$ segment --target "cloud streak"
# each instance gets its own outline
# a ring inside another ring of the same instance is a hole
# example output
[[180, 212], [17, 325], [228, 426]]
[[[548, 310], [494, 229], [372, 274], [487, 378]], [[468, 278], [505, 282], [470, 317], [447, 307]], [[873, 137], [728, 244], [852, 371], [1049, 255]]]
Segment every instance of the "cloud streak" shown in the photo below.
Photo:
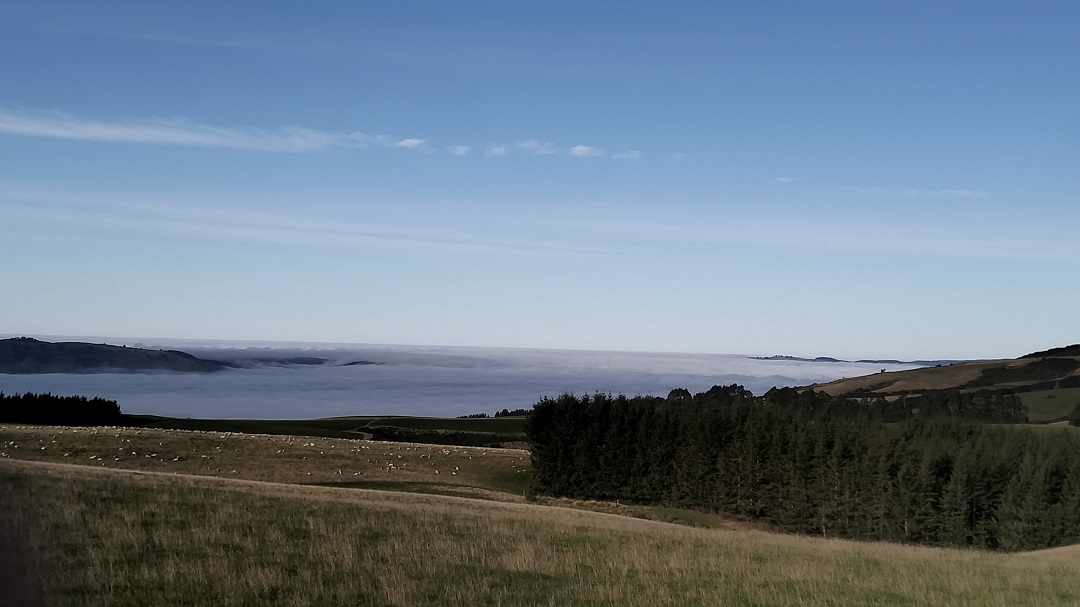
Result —
[[[429, 152], [435, 151], [426, 138], [414, 137], [399, 139], [384, 134], [372, 135], [359, 131], [326, 131], [297, 126], [290, 126], [274, 129], [234, 126], [216, 126], [181, 117], [130, 118], [114, 120], [99, 120], [59, 111], [28, 111], [0, 108], [0, 134], [29, 137], [108, 143], [203, 147], [265, 152], [308, 153], [353, 148], [385, 148]], [[482, 155], [489, 158], [501, 158], [517, 152], [535, 156], [550, 156], [565, 153], [572, 157], [583, 158], [605, 156], [605, 151], [598, 146], [580, 145], [563, 148], [554, 143], [528, 139], [511, 144], [489, 143]], [[448, 154], [459, 157], [468, 156], [472, 147], [465, 145], [449, 145], [442, 148]], [[642, 153], [636, 149], [613, 154], [611, 158], [621, 160], [642, 158]]]
[[849, 191], [860, 194], [909, 197], [918, 198], [949, 197], [974, 198], [988, 198], [992, 196], [992, 192], [969, 189], [948, 189], [926, 190], [911, 188], [894, 188], [875, 186], [853, 186], [846, 189]]
[[0, 187], [0, 239], [21, 237], [15, 226], [26, 220], [48, 226], [51, 233], [63, 225], [77, 226], [83, 234], [102, 239], [106, 233], [178, 236], [213, 241], [343, 249], [418, 250], [542, 253], [634, 256], [691, 244], [695, 256], [716, 247], [777, 251], [831, 251], [847, 253], [880, 253], [927, 258], [986, 259], [1028, 262], [1080, 263], [1080, 251], [1066, 229], [1051, 233], [1019, 218], [1009, 232], [986, 231], [977, 225], [946, 225], [934, 230], [881, 227], [875, 220], [854, 218], [840, 223], [828, 218], [793, 217], [781, 222], [774, 218], [703, 215], [672, 217], [670, 213], [614, 216], [585, 214], [554, 220], [546, 214], [519, 217], [510, 222], [499, 221], [507, 230], [497, 234], [476, 225], [453, 225], [439, 220], [425, 225], [399, 221], [380, 222], [293, 214], [259, 212], [232, 207], [227, 200], [197, 200], [132, 193], [103, 192], [93, 193]]
[[282, 244], [351, 248], [432, 249], [478, 251], [533, 251], [598, 253], [607, 250], [603, 245], [556, 239], [523, 237], [519, 235], [501, 236], [437, 226], [428, 227], [323, 218], [232, 209], [223, 204], [195, 203], [189, 200], [153, 201], [144, 196], [93, 195], [27, 191], [5, 191], [0, 188], [0, 216], [44, 219], [52, 225], [63, 223], [119, 229], [137, 233], [165, 234], [219, 241]]
[[116, 143], [154, 144], [224, 148], [244, 150], [279, 152], [309, 152], [325, 150], [336, 147], [384, 147], [388, 146], [413, 147], [412, 143], [424, 140], [408, 139], [396, 142], [385, 135], [372, 136], [362, 132], [329, 132], [294, 126], [271, 130], [255, 128], [213, 126], [183, 118], [130, 119], [122, 121], [105, 121], [89, 119], [62, 112], [18, 112], [0, 109], [0, 133], [33, 137]]

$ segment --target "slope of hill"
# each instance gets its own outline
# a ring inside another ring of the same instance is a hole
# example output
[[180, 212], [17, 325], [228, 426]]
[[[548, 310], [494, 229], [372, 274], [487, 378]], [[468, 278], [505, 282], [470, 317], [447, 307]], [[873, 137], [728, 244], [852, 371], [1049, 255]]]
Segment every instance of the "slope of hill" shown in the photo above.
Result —
[[1030, 358], [1058, 357], [1062, 356], [1069, 357], [1080, 357], [1080, 344], [1073, 344], [1073, 345], [1062, 347], [1049, 349], [1049, 350], [1032, 353], [1021, 357], [1025, 359]]
[[1080, 387], [1080, 345], [1066, 348], [1058, 348], [1013, 359], [971, 361], [933, 367], [875, 374], [871, 375], [837, 380], [829, 383], [811, 385], [812, 389], [834, 395], [863, 395], [886, 396], [929, 390], [991, 388], [1023, 392]]
[[25, 337], [0, 340], [0, 373], [13, 374], [123, 372], [151, 371], [198, 372], [214, 372], [233, 366], [219, 361], [201, 359], [186, 353], [172, 350], [154, 350], [78, 342], [47, 342]]
[[112, 605], [321, 604], [450, 606], [497, 605], [543, 606], [766, 605], [803, 607], [909, 605], [1075, 605], [1080, 593], [1080, 555], [1074, 547], [1010, 554], [783, 535], [749, 528], [693, 528], [600, 513], [525, 503], [520, 491], [504, 494], [505, 479], [528, 476], [529, 461], [525, 451], [444, 448], [410, 444], [133, 429], [112, 430], [11, 427], [0, 427], [7, 456], [0, 458], [0, 507], [7, 515], [19, 571], [45, 604]]

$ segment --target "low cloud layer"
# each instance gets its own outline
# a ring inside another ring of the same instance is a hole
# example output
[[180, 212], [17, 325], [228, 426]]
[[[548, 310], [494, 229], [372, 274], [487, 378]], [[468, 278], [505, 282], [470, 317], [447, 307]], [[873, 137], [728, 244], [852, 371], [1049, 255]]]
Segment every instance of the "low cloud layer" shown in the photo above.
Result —
[[[209, 418], [310, 418], [351, 415], [423, 415], [448, 416], [529, 407], [542, 397], [568, 392], [583, 393], [599, 392], [664, 395], [678, 386], [697, 393], [719, 384], [739, 383], [759, 394], [774, 386], [799, 385], [876, 372], [882, 365], [755, 360], [740, 356], [463, 348], [403, 347], [214, 349], [183, 347], [201, 357], [244, 361], [251, 367], [211, 374], [0, 375], [0, 389], [7, 393], [48, 391], [58, 394], [79, 394], [117, 399], [126, 413]], [[316, 356], [329, 361], [323, 365], [278, 366], [265, 360]], [[159, 348], [170, 344], [143, 344]]]

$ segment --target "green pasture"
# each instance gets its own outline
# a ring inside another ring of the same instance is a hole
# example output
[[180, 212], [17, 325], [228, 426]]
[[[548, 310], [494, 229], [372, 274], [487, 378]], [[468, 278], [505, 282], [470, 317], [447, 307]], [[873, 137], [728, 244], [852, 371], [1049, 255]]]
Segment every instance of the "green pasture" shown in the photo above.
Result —
[[469, 432], [508, 435], [523, 434], [525, 417], [485, 418], [450, 418], [395, 416], [362, 416], [313, 419], [275, 420], [241, 419], [202, 419], [180, 418], [140, 415], [132, 415], [127, 418], [138, 427], [219, 432], [324, 437], [329, 438], [355, 438], [371, 428], [398, 428], [407, 431], [442, 432]]
[[1042, 423], [1067, 419], [1072, 412], [1080, 402], [1080, 388], [1061, 389], [1030, 392], [1019, 394], [1023, 403], [1027, 408], [1029, 420], [1034, 423]]

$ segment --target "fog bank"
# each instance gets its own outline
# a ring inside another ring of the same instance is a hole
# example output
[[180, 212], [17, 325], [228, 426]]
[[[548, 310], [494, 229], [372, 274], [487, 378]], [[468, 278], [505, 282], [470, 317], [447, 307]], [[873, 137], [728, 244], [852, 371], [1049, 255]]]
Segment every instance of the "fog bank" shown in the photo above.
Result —
[[310, 418], [355, 415], [416, 415], [449, 416], [530, 407], [540, 398], [564, 393], [603, 392], [665, 396], [673, 387], [699, 392], [716, 385], [740, 383], [758, 395], [775, 386], [793, 386], [910, 367], [899, 365], [762, 360], [730, 355], [399, 346], [344, 346], [335, 344], [242, 346], [199, 342], [151, 342], [144, 340], [126, 344], [180, 349], [200, 357], [239, 363], [245, 367], [211, 374], [147, 373], [0, 375], [0, 390], [6, 393], [41, 392], [95, 396], [118, 400], [124, 413], [207, 418]]

